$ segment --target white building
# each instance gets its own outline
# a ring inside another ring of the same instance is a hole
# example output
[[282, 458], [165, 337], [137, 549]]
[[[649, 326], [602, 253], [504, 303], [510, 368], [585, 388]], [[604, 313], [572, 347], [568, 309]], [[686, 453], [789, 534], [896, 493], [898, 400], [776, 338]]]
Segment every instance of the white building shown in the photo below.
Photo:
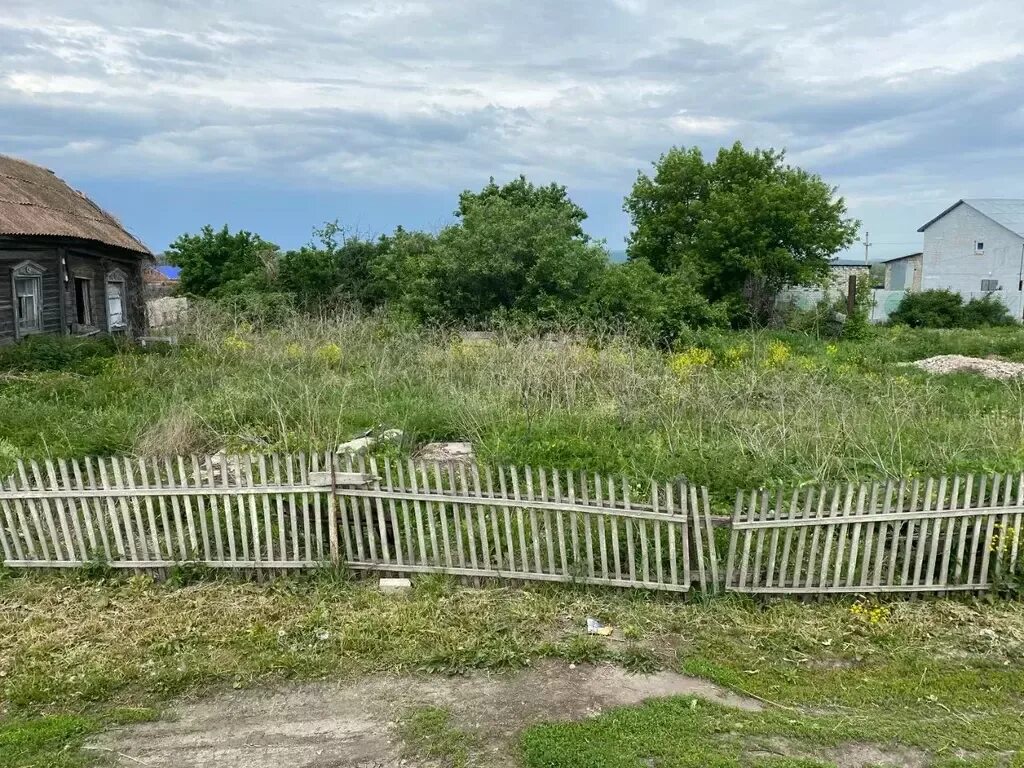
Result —
[[947, 289], [960, 293], [966, 300], [991, 294], [1000, 298], [1018, 320], [1024, 316], [1024, 203], [1022, 199], [970, 199], [959, 201], [919, 229], [924, 234], [922, 290]]

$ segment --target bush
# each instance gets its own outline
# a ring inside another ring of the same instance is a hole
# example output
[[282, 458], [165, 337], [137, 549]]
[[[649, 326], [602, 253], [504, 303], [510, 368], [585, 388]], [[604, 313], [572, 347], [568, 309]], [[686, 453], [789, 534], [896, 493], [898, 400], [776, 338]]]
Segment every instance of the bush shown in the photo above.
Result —
[[961, 295], [949, 290], [941, 289], [906, 294], [895, 312], [890, 315], [890, 323], [902, 324], [917, 328], [973, 328], [1010, 325], [1015, 322], [1004, 305], [997, 297], [987, 296], [981, 299], [972, 299], [965, 305]]
[[58, 336], [33, 336], [20, 343], [0, 349], [0, 371], [32, 372], [66, 370], [81, 373], [89, 373], [95, 371], [101, 360], [115, 356], [124, 344], [111, 337], [76, 339], [63, 338]]

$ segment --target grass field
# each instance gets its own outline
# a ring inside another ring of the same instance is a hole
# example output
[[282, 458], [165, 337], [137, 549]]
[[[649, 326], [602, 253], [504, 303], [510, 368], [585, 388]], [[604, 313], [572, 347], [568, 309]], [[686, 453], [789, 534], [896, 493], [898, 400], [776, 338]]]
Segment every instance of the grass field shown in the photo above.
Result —
[[[532, 768], [641, 765], [651, 758], [657, 766], [748, 765], [743, 750], [792, 751], [760, 764], [779, 766], [828, 765], [805, 757], [847, 743], [914, 748], [928, 765], [1015, 766], [1023, 764], [1024, 612], [1017, 603], [910, 602], [854, 608], [858, 604], [781, 602], [765, 605], [727, 599], [703, 603], [637, 594], [579, 589], [463, 589], [437, 577], [420, 581], [411, 596], [387, 595], [328, 576], [260, 585], [226, 581], [156, 584], [146, 578], [5, 577], [0, 584], [0, 766], [74, 766], [88, 758], [75, 749], [87, 735], [109, 724], [153, 717], [173, 697], [219, 688], [246, 687], [268, 681], [349, 677], [375, 673], [460, 673], [476, 669], [516, 669], [550, 656], [582, 664], [611, 660], [642, 672], [661, 667], [699, 675], [766, 702], [763, 712], [742, 712], [691, 699], [668, 699], [578, 722], [534, 726], [521, 735], [522, 762]], [[417, 712], [403, 728], [407, 739], [437, 760], [439, 750], [472, 766], [474, 738], [450, 724], [443, 710]], [[619, 627], [625, 641], [609, 644], [584, 634], [587, 615]]]
[[[330, 573], [261, 585], [179, 578], [161, 586], [144, 577], [16, 577], [0, 572], [0, 766], [84, 766], [97, 757], [77, 749], [89, 735], [112, 724], [152, 718], [180, 695], [283, 679], [317, 679], [385, 672], [411, 674], [518, 668], [547, 656], [579, 663], [613, 662], [640, 672], [662, 667], [698, 675], [767, 702], [764, 712], [740, 713], [692, 698], [660, 701], [581, 722], [541, 724], [522, 733], [517, 750], [530, 768], [759, 765], [789, 768], [845, 763], [828, 751], [845, 744], [906, 746], [921, 765], [1024, 766], [1024, 612], [1018, 604], [927, 601], [892, 604], [715, 601], [686, 603], [664, 597], [578, 589], [459, 589], [441, 579], [422, 579], [410, 597], [386, 596]], [[1024, 330], [922, 332], [881, 328], [868, 340], [832, 342], [790, 333], [699, 333], [670, 353], [617, 337], [549, 341], [505, 335], [489, 343], [468, 343], [451, 333], [399, 327], [378, 319], [349, 319], [262, 329], [208, 313], [192, 319], [177, 347], [146, 351], [100, 342], [39, 340], [0, 351], [0, 476], [19, 458], [326, 448], [376, 426], [403, 428], [406, 440], [388, 451], [407, 452], [429, 440], [469, 439], [484, 461], [577, 468], [661, 479], [687, 475], [724, 503], [737, 487], [1020, 468], [1024, 462], [1024, 385], [967, 375], [929, 376], [901, 363], [946, 352], [1024, 360]], [[474, 765], [475, 737], [440, 709], [422, 711], [403, 726], [411, 750], [434, 762]], [[587, 615], [620, 627], [625, 642], [609, 646], [583, 633]]]
[[179, 348], [145, 353], [95, 342], [35, 343], [0, 352], [0, 440], [0, 472], [15, 459], [124, 453], [159, 454], [226, 449], [247, 451], [323, 449], [379, 425], [406, 430], [405, 452], [428, 440], [472, 439], [484, 461], [541, 465], [662, 478], [684, 475], [725, 499], [738, 487], [1019, 468], [1024, 460], [1024, 383], [985, 380], [975, 375], [929, 376], [901, 363], [947, 352], [1024, 360], [1024, 330], [932, 331], [881, 329], [868, 341], [828, 342], [798, 333], [699, 333], [672, 354], [617, 338], [559, 343], [507, 336], [486, 344], [467, 343], [450, 333], [403, 329], [383, 321], [361, 319], [295, 324], [263, 332], [208, 314], [192, 321]]

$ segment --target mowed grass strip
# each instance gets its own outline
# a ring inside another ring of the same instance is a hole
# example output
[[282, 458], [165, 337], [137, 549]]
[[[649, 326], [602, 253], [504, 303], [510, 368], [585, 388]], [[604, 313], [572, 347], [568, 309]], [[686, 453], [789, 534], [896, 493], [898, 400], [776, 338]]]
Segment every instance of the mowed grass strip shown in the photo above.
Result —
[[[371, 673], [463, 673], [471, 670], [519, 668], [546, 656], [582, 663], [611, 661], [644, 671], [659, 666], [705, 677], [767, 703], [763, 713], [740, 713], [686, 698], [615, 712], [585, 723], [538, 726], [523, 736], [524, 759], [533, 766], [632, 765], [651, 758], [659, 765], [693, 765], [713, 754], [721, 765], [738, 765], [742, 756], [785, 739], [795, 760], [818, 759], [828, 747], [852, 741], [913, 748], [937, 761], [941, 756], [1008, 762], [1024, 743], [1024, 609], [1019, 604], [936, 600], [887, 604], [782, 602], [766, 604], [734, 599], [687, 603], [668, 597], [589, 589], [466, 589], [440, 578], [423, 579], [409, 595], [382, 595], [374, 588], [333, 578], [283, 579], [265, 586], [226, 580], [160, 585], [145, 577], [96, 581], [66, 577], [6, 577], [0, 585], [0, 688], [4, 709], [0, 737], [27, 756], [0, 765], [44, 765], [34, 755], [58, 755], [68, 765], [85, 758], [76, 748], [84, 736], [127, 711], [149, 713], [177, 696], [225, 686], [245, 687], [273, 681], [341, 678]], [[588, 615], [616, 627], [622, 642], [607, 642], [584, 635]], [[582, 763], [582, 756], [597, 754], [605, 762]]]

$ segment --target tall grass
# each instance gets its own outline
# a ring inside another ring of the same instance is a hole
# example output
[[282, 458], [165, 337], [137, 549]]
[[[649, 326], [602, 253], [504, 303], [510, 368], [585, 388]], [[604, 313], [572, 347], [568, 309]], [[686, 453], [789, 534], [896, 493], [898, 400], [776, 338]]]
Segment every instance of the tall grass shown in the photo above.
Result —
[[158, 454], [218, 450], [319, 450], [381, 425], [405, 430], [404, 451], [428, 440], [471, 440], [485, 461], [555, 466], [664, 478], [684, 475], [725, 499], [737, 487], [1019, 467], [1024, 461], [1024, 385], [967, 375], [932, 377], [899, 363], [943, 352], [1024, 358], [1024, 331], [882, 331], [866, 341], [829, 343], [803, 334], [699, 332], [672, 353], [619, 336], [538, 338], [502, 333], [492, 342], [468, 342], [452, 331], [406, 327], [379, 318], [290, 319], [273, 328], [256, 327], [235, 317], [207, 310], [194, 314], [179, 332], [180, 346], [145, 352], [101, 343], [40, 341], [0, 353], [0, 471], [15, 458], [122, 453]]

